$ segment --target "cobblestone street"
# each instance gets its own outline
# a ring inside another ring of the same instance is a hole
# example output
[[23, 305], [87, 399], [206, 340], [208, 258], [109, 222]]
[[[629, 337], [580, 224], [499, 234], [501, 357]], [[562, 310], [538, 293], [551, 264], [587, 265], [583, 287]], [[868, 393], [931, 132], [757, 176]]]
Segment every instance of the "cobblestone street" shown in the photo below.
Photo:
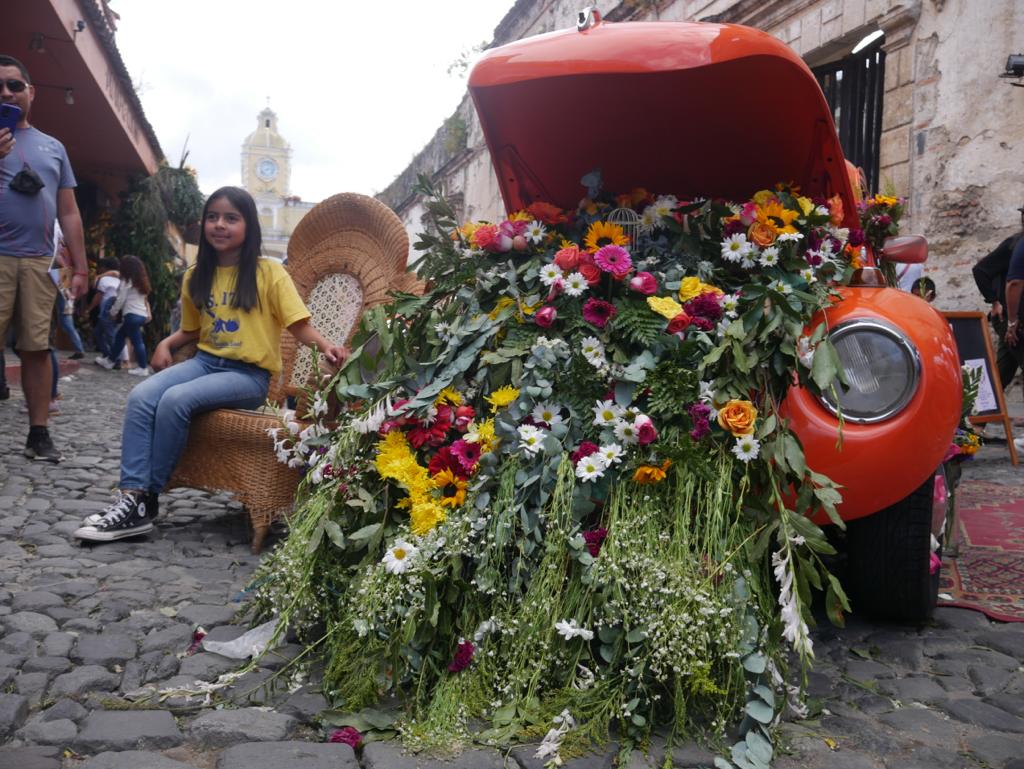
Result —
[[[273, 677], [301, 649], [287, 644], [232, 685], [212, 694], [218, 709], [180, 695], [159, 698], [158, 690], [195, 688], [239, 667], [239, 662], [204, 651], [185, 657], [195, 626], [202, 625], [214, 640], [231, 640], [248, 629], [243, 592], [259, 560], [249, 552], [245, 517], [230, 499], [181, 488], [161, 497], [161, 513], [150, 536], [104, 545], [85, 547], [69, 536], [85, 516], [103, 508], [117, 482], [121, 416], [126, 395], [137, 379], [99, 369], [90, 363], [62, 385], [61, 414], [51, 421], [51, 432], [66, 461], [59, 465], [28, 461], [21, 454], [28, 425], [19, 388], [0, 409], [0, 769], [391, 769], [430, 767], [541, 769], [531, 747], [520, 748], [505, 756], [487, 750], [468, 752], [452, 762], [403, 755], [395, 743], [371, 743], [357, 755], [346, 745], [325, 743], [315, 718], [325, 703], [312, 683], [296, 690], [289, 672]], [[838, 769], [984, 767], [1024, 769], [1024, 624], [992, 623], [981, 613], [944, 607], [926, 628], [871, 624], [854, 617], [844, 630], [821, 625], [814, 637], [818, 662], [810, 678], [810, 697], [821, 707], [811, 720], [784, 724], [776, 768]], [[1004, 444], [991, 444], [965, 467], [964, 477], [1020, 485], [1023, 471], [1011, 467]], [[695, 748], [675, 749], [672, 762], [675, 767], [709, 766], [712, 756]], [[611, 767], [616, 751], [567, 760], [572, 769]], [[654, 744], [648, 756], [633, 754], [630, 768], [663, 766], [664, 749]], [[1017, 387], [1013, 411], [1022, 411]]]

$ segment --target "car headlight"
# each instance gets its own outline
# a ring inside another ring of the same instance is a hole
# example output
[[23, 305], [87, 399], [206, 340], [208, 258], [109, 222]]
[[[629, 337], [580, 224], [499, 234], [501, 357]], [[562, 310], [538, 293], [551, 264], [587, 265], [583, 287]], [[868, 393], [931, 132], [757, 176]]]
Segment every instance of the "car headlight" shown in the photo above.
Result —
[[830, 331], [829, 338], [837, 352], [849, 386], [845, 388], [837, 381], [834, 392], [822, 393], [822, 403], [832, 413], [854, 423], [869, 424], [893, 417], [905, 408], [917, 390], [921, 369], [920, 356], [915, 346], [896, 326], [875, 318], [861, 318], [843, 322]]

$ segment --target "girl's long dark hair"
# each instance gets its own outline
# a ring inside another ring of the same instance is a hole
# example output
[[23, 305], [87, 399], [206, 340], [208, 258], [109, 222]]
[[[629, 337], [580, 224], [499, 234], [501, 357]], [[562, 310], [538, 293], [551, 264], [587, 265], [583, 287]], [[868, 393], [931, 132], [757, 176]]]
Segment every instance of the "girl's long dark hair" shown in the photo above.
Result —
[[188, 282], [188, 294], [195, 307], [201, 311], [205, 307], [210, 294], [218, 262], [217, 252], [205, 238], [205, 223], [209, 207], [216, 199], [223, 198], [240, 212], [245, 223], [245, 238], [241, 248], [235, 292], [230, 306], [248, 311], [260, 303], [257, 286], [257, 274], [262, 248], [261, 230], [255, 202], [249, 193], [238, 187], [226, 186], [216, 190], [208, 199], [202, 212], [200, 241], [195, 267]]
[[137, 292], [145, 296], [151, 293], [151, 286], [145, 266], [139, 257], [132, 255], [125, 255], [120, 259], [119, 270], [121, 279], [129, 281]]

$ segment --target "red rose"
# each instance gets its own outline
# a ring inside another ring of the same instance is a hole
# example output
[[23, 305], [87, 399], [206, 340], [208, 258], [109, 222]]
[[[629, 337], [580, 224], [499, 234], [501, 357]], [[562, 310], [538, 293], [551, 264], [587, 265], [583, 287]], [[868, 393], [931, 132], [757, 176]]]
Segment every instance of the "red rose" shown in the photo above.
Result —
[[535, 323], [542, 328], [547, 328], [552, 325], [557, 316], [557, 310], [552, 306], [548, 305], [541, 308], [535, 313], [534, 318]]
[[673, 334], [684, 331], [691, 323], [691, 317], [685, 312], [680, 312], [668, 323], [667, 332]]
[[637, 437], [639, 445], [647, 445], [653, 442], [657, 439], [657, 432], [651, 420], [647, 417], [641, 417], [636, 420], [635, 426], [637, 430]]
[[560, 250], [555, 254], [554, 263], [565, 273], [570, 273], [574, 271], [579, 267], [581, 255], [580, 250], [575, 246], [570, 246]]

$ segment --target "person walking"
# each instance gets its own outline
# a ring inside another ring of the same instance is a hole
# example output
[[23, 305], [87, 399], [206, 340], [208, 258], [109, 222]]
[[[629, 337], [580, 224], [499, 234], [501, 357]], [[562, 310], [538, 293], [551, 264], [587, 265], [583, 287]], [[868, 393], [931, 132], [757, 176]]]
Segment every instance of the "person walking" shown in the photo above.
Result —
[[110, 309], [115, 301], [120, 283], [119, 261], [111, 257], [102, 257], [98, 262], [94, 293], [87, 311], [94, 320], [94, 343], [97, 351], [105, 358], [109, 358], [117, 325], [110, 314]]
[[76, 360], [84, 358], [84, 346], [80, 335], [74, 323], [74, 308], [75, 300], [71, 297], [70, 284], [73, 273], [66, 245], [58, 223], [55, 227], [55, 239], [57, 243], [57, 248], [54, 258], [54, 264], [60, 271], [60, 280], [56, 300], [56, 314], [58, 323], [75, 350], [69, 359]]
[[88, 276], [82, 221], [74, 195], [75, 179], [65, 148], [58, 140], [29, 125], [29, 119], [35, 92], [27, 68], [14, 57], [0, 54], [0, 102], [18, 107], [22, 113], [14, 131], [0, 127], [0, 338], [4, 338], [12, 322], [18, 333], [17, 345], [22, 361], [22, 386], [29, 407], [29, 432], [23, 454], [30, 459], [59, 462], [62, 456], [51, 440], [48, 428], [52, 368], [50, 360], [50, 329], [57, 288], [47, 272], [54, 252], [54, 220], [58, 220], [63, 231], [72, 263], [71, 296], [76, 299], [87, 291]]
[[123, 319], [115, 335], [109, 356], [101, 356], [96, 359], [96, 363], [106, 369], [113, 369], [125, 346], [126, 339], [130, 340], [136, 357], [137, 368], [130, 369], [128, 373], [135, 376], [145, 377], [150, 375], [145, 344], [141, 330], [144, 324], [150, 320], [150, 309], [148, 299], [151, 289], [149, 278], [145, 266], [137, 256], [127, 255], [121, 259], [119, 271], [121, 277], [116, 297], [109, 311], [110, 316], [117, 317], [119, 313]]
[[[286, 328], [303, 345], [317, 348], [332, 366], [348, 356], [346, 348], [325, 340], [310, 322], [310, 315], [285, 268], [272, 259], [261, 258], [261, 233], [256, 205], [250, 194], [238, 187], [223, 187], [212, 194], [203, 209], [201, 238], [195, 266], [186, 273], [181, 292], [182, 320], [180, 329], [160, 342], [151, 359], [157, 373], [136, 385], [128, 399], [123, 428], [119, 488], [112, 503], [102, 513], [87, 517], [74, 536], [87, 541], [110, 541], [148, 532], [158, 511], [159, 498], [186, 443], [190, 421], [196, 414], [219, 408], [256, 408], [265, 402], [271, 377], [282, 369], [280, 346], [281, 328]], [[175, 349], [198, 339], [198, 353], [192, 358], [172, 366]]]

